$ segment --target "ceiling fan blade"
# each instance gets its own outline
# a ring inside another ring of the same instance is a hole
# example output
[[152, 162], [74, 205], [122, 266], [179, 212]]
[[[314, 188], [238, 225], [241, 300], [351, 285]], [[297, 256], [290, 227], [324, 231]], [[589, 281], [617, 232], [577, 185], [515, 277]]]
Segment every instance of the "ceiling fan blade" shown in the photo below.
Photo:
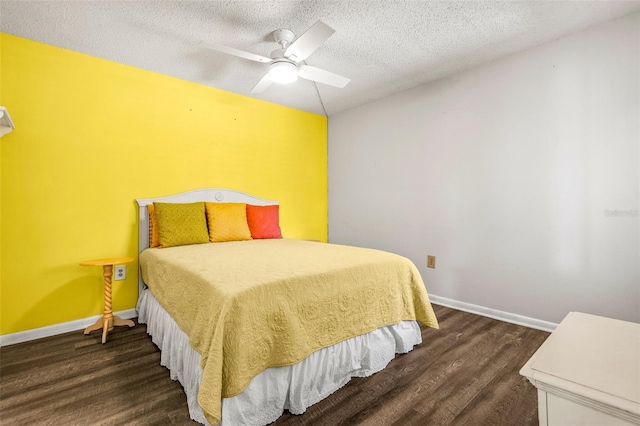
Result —
[[306, 59], [328, 39], [335, 31], [335, 30], [319, 20], [304, 33], [293, 42], [284, 52], [284, 56], [298, 62]]
[[312, 66], [304, 65], [300, 65], [298, 71], [299, 76], [308, 80], [314, 81], [328, 85], [336, 87], [341, 88], [345, 87], [351, 80], [350, 79]]
[[253, 88], [250, 92], [251, 93], [260, 93], [267, 89], [273, 82], [268, 72]]
[[199, 44], [207, 48], [239, 57], [250, 60], [264, 63], [268, 63], [272, 62], [272, 59], [259, 55], [224, 46], [208, 43], [203, 41]]

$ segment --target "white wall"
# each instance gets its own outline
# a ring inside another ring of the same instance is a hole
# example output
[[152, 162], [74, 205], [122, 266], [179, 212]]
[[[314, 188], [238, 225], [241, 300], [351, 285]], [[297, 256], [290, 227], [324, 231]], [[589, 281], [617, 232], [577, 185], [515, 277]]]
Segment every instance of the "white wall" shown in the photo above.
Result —
[[[640, 14], [635, 14], [456, 75], [329, 118], [329, 241], [382, 249], [408, 256], [419, 267], [429, 292], [435, 295], [550, 322], [559, 322], [571, 310], [640, 322], [640, 232], [638, 215], [640, 186]], [[437, 269], [426, 269], [426, 254], [437, 255]], [[605, 210], [626, 210], [627, 216], [607, 217]]]

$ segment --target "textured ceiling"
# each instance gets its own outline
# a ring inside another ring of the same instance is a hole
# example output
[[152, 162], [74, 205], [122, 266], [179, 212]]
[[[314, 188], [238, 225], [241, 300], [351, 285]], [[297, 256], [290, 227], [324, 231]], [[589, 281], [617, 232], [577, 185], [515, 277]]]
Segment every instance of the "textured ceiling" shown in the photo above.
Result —
[[0, 30], [7, 33], [237, 93], [246, 95], [268, 70], [268, 65], [249, 61], [206, 49], [197, 44], [202, 40], [267, 56], [279, 46], [271, 39], [271, 31], [280, 28], [290, 29], [298, 36], [320, 18], [337, 31], [305, 62], [352, 79], [344, 89], [334, 88], [300, 79], [289, 86], [273, 85], [263, 93], [250, 96], [316, 113], [331, 115], [470, 67], [559, 38], [564, 35], [640, 10], [640, 1], [274, 1], [20, 1], [0, 0]]

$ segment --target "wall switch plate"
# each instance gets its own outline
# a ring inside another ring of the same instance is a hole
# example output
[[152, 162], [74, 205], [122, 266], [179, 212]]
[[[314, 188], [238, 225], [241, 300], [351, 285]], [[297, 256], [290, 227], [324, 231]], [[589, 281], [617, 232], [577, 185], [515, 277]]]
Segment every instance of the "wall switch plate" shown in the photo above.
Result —
[[430, 268], [435, 268], [435, 260], [436, 260], [435, 256], [428, 255], [427, 260], [427, 266]]
[[124, 266], [116, 266], [115, 269], [115, 280], [125, 280], [126, 278], [126, 266], [122, 265]]

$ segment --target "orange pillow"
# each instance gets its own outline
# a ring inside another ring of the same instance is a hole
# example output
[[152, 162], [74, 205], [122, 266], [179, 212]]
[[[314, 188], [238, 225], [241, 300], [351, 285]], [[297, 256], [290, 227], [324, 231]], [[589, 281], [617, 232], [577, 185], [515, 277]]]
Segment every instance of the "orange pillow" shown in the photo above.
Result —
[[251, 240], [251, 234], [247, 223], [246, 204], [242, 203], [215, 203], [205, 202], [206, 213], [209, 231], [209, 242], [218, 242]]
[[147, 207], [149, 218], [149, 244], [151, 248], [158, 247], [160, 246], [160, 241], [157, 223], [154, 206], [153, 204], [149, 204]]
[[251, 205], [247, 204], [246, 208], [247, 220], [252, 239], [275, 239], [282, 238], [281, 230], [279, 224], [279, 205], [259, 206]]

